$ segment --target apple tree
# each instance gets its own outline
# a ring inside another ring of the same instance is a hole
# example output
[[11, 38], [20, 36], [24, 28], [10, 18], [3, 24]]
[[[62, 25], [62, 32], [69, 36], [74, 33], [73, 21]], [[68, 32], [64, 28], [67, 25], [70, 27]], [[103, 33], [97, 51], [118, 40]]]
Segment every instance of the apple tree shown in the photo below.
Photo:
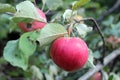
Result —
[[[120, 60], [119, 55], [120, 55], [119, 51], [120, 41], [120, 22], [118, 17], [119, 15], [118, 13], [117, 7], [107, 11], [103, 14], [105, 7], [109, 7], [115, 2], [114, 0], [110, 1], [107, 0], [106, 2], [109, 2], [109, 5], [105, 5], [105, 1], [86, 0], [78, 0], [76, 1], [72, 0], [66, 1], [68, 0], [10, 0], [1, 0], [0, 3], [0, 61], [0, 79], [3, 80], [61, 80], [89, 80], [119, 80], [120, 77], [119, 66], [120, 63], [118, 61]], [[115, 9], [117, 12], [110, 16]], [[115, 3], [120, 3], [119, 1]]]

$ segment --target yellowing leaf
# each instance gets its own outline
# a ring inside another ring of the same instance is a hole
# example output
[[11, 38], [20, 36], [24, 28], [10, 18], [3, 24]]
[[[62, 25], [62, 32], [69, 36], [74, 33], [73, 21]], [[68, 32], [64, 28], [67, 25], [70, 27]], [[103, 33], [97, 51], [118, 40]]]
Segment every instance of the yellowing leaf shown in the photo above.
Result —
[[72, 7], [73, 10], [75, 10], [79, 8], [91, 0], [80, 0], [76, 2]]

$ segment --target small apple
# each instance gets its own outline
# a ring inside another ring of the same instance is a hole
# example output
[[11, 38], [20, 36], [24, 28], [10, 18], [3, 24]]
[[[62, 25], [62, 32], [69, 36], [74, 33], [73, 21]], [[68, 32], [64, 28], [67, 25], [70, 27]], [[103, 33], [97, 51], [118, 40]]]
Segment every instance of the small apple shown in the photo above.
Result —
[[86, 44], [82, 39], [75, 37], [62, 37], [57, 39], [56, 39], [51, 46], [50, 51], [50, 55], [53, 60], [55, 63], [57, 65], [61, 68], [67, 71], [72, 72], [77, 70], [83, 67], [87, 61], [88, 59], [88, 48]]
[[91, 80], [102, 80], [102, 76], [100, 72], [96, 72], [91, 78]]
[[116, 41], [116, 43], [120, 43], [120, 39], [119, 37]]
[[[27, 32], [32, 31], [39, 29], [41, 29], [47, 24], [44, 22], [34, 21], [31, 23], [26, 23], [22, 22], [18, 23], [18, 25], [23, 32]], [[46, 19], [45, 13], [43, 11], [38, 8], [37, 9], [36, 7], [37, 11], [42, 18]]]
[[114, 42], [115, 38], [114, 36], [110, 36], [107, 40], [107, 42], [112, 43]]

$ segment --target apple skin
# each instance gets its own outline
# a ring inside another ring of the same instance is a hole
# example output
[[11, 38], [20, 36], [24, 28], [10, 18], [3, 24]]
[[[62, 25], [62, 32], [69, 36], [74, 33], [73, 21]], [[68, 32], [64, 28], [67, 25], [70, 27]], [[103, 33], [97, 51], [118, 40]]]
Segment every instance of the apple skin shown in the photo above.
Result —
[[55, 64], [59, 66], [61, 68], [65, 70], [65, 71], [72, 72], [76, 71], [83, 67], [86, 63], [87, 62], [89, 53], [88, 52], [88, 48], [86, 44], [82, 39], [75, 37], [62, 37], [57, 39], [56, 39], [51, 46], [50, 51], [50, 55]]
[[[31, 23], [29, 23], [30, 25], [28, 27], [28, 24], [28, 23], [27, 23], [22, 22], [18, 23], [18, 25], [23, 32], [27, 32], [32, 31], [39, 29], [41, 29], [47, 24], [44, 22], [34, 21]], [[37, 11], [42, 18], [46, 19], [45, 13], [41, 10], [38, 8], [36, 8]]]

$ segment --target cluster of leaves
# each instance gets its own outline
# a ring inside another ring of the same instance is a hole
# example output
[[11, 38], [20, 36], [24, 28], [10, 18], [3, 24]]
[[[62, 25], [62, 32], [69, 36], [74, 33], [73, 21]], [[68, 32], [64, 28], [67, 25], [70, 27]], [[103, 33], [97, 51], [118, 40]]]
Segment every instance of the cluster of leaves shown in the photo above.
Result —
[[[36, 64], [31, 64], [31, 59], [33, 59], [29, 57], [33, 56], [33, 54], [37, 53], [38, 56], [38, 50], [35, 49], [39, 48], [40, 50], [41, 56], [43, 55], [41, 51], [42, 50], [52, 42], [57, 38], [65, 35], [66, 33], [67, 35], [67, 29], [66, 31], [65, 27], [58, 23], [54, 21], [53, 22], [55, 23], [47, 23], [47, 24], [43, 29], [29, 32], [22, 34], [19, 39], [15, 40], [8, 41], [4, 49], [3, 54], [4, 59], [10, 63], [11, 65], [22, 68], [24, 70], [34, 69], [32, 73], [34, 73], [33, 76], [35, 75], [35, 78], [39, 79], [43, 79], [42, 74], [39, 69], [35, 65], [34, 67], [32, 66]], [[1, 13], [9, 12], [14, 14], [11, 18], [11, 26], [17, 26], [17, 23], [23, 21], [21, 22], [26, 22], [26, 23], [31, 21], [34, 20], [45, 22], [47, 22], [40, 16], [38, 16], [37, 12], [36, 12], [34, 4], [29, 1], [26, 1], [22, 2], [17, 5], [16, 6], [16, 11], [14, 7], [8, 4], [2, 4], [0, 10], [1, 8]], [[55, 10], [62, 5], [62, 2], [61, 0], [55, 1], [57, 0], [55, 0], [53, 5], [47, 4], [51, 2], [47, 1], [42, 3], [45, 5], [46, 4], [48, 6], [49, 10]], [[77, 24], [75, 26], [80, 35], [86, 35], [86, 34], [88, 30], [86, 25], [84, 23], [82, 28], [81, 31], [84, 30], [84, 32], [80, 32], [80, 28], [82, 25]], [[90, 55], [88, 63], [85, 67], [90, 67], [94, 66], [93, 63], [93, 59], [92, 54], [90, 51]], [[49, 78], [53, 78], [52, 74], [56, 73], [56, 75], [58, 70], [54, 70], [56, 71], [52, 73], [52, 71], [51, 70], [49, 74], [47, 74], [46, 79], [49, 75]], [[71, 13], [71, 15], [66, 14], [64, 15], [64, 19], [65, 21], [67, 16], [69, 18], [69, 22], [70, 20], [71, 22], [70, 17], [73, 15], [72, 12]], [[79, 4], [75, 4], [76, 7], [73, 6], [73, 9], [78, 9], [76, 8], [81, 7], [77, 5]], [[34, 74], [37, 73], [41, 74], [41, 77], [37, 76]], [[52, 68], [51, 67], [51, 64], [49, 62], [48, 67]], [[60, 5], [56, 5], [58, 2], [61, 3]], [[49, 52], [49, 49], [48, 49], [44, 51], [47, 52]], [[58, 69], [55, 67], [53, 67], [53, 69]], [[79, 2], [80, 6], [82, 2]], [[30, 12], [29, 13], [29, 14], [26, 13]], [[44, 66], [46, 66], [45, 63]], [[36, 44], [38, 43], [39, 45]], [[71, 11], [73, 10], [69, 10]], [[47, 60], [46, 62], [48, 62]], [[43, 69], [42, 67], [41, 69]], [[45, 57], [45, 54], [44, 55]]]

